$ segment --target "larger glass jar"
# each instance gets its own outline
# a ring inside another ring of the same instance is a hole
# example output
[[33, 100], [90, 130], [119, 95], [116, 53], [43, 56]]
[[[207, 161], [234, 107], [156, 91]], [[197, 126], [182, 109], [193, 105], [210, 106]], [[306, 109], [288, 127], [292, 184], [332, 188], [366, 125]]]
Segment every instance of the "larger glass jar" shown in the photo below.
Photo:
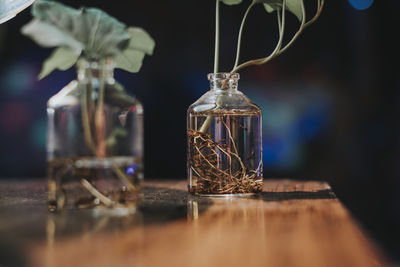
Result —
[[211, 89], [193, 104], [189, 108], [187, 114], [187, 124], [188, 146], [187, 154], [188, 188], [190, 193], [205, 195], [244, 195], [262, 192], [263, 169], [262, 158], [262, 135], [261, 112], [260, 108], [249, 100], [238, 88], [239, 74], [222, 73], [208, 74]]
[[81, 59], [78, 63], [78, 78], [66, 86], [58, 93], [49, 99], [47, 106], [48, 124], [47, 158], [48, 162], [48, 202], [50, 211], [54, 211], [66, 208], [103, 208], [130, 211], [135, 210], [141, 180], [143, 179], [143, 109], [141, 103], [134, 97], [127, 94], [122, 86], [114, 80], [114, 62], [109, 59], [89, 61]]

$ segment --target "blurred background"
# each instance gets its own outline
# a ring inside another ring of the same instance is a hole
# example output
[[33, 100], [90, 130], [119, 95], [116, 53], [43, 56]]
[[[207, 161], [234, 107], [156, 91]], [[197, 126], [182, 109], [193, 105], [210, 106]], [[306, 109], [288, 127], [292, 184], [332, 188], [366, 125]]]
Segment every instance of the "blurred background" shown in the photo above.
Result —
[[[396, 192], [400, 185], [400, 123], [397, 117], [400, 113], [400, 77], [397, 72], [399, 43], [396, 39], [399, 23], [395, 16], [400, 7], [400, 1], [346, 0], [327, 1], [320, 19], [305, 31], [286, 53], [264, 66], [252, 67], [241, 71], [240, 89], [263, 109], [264, 179], [286, 177], [304, 180], [323, 180], [329, 182], [339, 197], [366, 231], [395, 260], [400, 262], [400, 230], [400, 194]], [[144, 27], [156, 41], [155, 55], [146, 58], [142, 70], [136, 75], [117, 70], [116, 79], [141, 100], [145, 109], [145, 178], [165, 178], [186, 179], [186, 108], [209, 89], [206, 75], [213, 70], [215, 1], [134, 1], [127, 4], [128, 1], [61, 1], [76, 8], [82, 5], [99, 7], [129, 25]], [[74, 68], [64, 72], [57, 71], [39, 82], [36, 77], [44, 60], [52, 50], [41, 48], [20, 34], [20, 28], [31, 19], [29, 8], [0, 27], [0, 179], [44, 178], [46, 174], [46, 101], [76, 76]], [[275, 16], [268, 15], [260, 5], [252, 11], [248, 18], [243, 39], [241, 60], [263, 57], [274, 48], [278, 38]], [[248, 1], [235, 7], [221, 6], [221, 71], [230, 71], [233, 67], [238, 29]], [[297, 18], [289, 16], [287, 35], [293, 34], [298, 26]], [[313, 14], [315, 1], [307, 0], [308, 16]]]

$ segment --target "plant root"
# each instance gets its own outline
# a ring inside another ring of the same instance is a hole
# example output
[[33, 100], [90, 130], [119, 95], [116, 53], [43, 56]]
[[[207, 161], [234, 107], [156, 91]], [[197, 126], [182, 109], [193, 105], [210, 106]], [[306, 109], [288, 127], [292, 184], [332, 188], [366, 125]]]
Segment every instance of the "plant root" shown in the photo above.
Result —
[[[189, 149], [190, 157], [190, 164], [192, 172], [192, 178], [194, 182], [194, 193], [203, 194], [245, 194], [258, 193], [262, 191], [262, 181], [259, 177], [261, 161], [256, 170], [248, 170], [240, 157], [229, 128], [226, 123], [222, 122], [229, 136], [229, 142], [224, 142], [227, 140], [221, 140], [217, 142], [212, 139], [210, 135], [196, 130], [188, 130]], [[222, 161], [222, 158], [227, 159]]]

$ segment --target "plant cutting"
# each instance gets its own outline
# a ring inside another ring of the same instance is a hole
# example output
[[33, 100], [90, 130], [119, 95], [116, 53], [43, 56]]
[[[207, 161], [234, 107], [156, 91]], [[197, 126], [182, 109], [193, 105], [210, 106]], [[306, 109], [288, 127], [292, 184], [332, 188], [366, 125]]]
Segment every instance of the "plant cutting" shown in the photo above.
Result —
[[[316, 21], [320, 15], [324, 4], [324, 0], [316, 0], [316, 13], [310, 20], [306, 20], [306, 12], [303, 0], [251, 0], [245, 12], [239, 30], [235, 63], [230, 72], [219, 72], [219, 39], [220, 7], [221, 3], [231, 6], [246, 2], [241, 0], [216, 0], [216, 16], [214, 72], [208, 75], [211, 89], [193, 104], [189, 107], [187, 118], [188, 152], [188, 188], [190, 193], [206, 195], [245, 195], [258, 193], [262, 191], [263, 170], [262, 155], [261, 109], [250, 101], [238, 88], [239, 71], [249, 66], [265, 64], [286, 51], [290, 47], [303, 31], [307, 27]], [[276, 14], [279, 37], [274, 49], [267, 57], [255, 59], [240, 63], [240, 53], [245, 22], [251, 10], [259, 5], [265, 9], [267, 14]], [[287, 43], [282, 42], [285, 34], [287, 11], [294, 15], [300, 23], [298, 30]]]
[[45, 60], [38, 79], [44, 78], [56, 69], [66, 70], [76, 64], [78, 77], [49, 99], [47, 106], [48, 120], [48, 137], [47, 146], [49, 203], [49, 210], [54, 211], [66, 208], [109, 208], [103, 210], [112, 210], [134, 211], [138, 196], [140, 182], [143, 178], [143, 107], [136, 98], [126, 93], [122, 85], [114, 80], [114, 67], [135, 73], [140, 70], [145, 55], [152, 55], [155, 44], [154, 41], [146, 31], [138, 27], [128, 27], [100, 9], [83, 7], [78, 10], [55, 2], [42, 0], [34, 3], [32, 7], [33, 20], [22, 28], [22, 33], [31, 38], [42, 47], [55, 47], [49, 58]]

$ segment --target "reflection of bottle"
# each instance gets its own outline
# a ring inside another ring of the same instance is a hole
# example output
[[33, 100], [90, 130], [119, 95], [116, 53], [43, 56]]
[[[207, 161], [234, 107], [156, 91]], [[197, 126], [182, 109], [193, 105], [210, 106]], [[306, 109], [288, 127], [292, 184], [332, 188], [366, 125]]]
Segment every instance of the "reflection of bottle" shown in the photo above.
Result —
[[237, 89], [239, 74], [219, 73], [208, 75], [212, 89], [189, 107], [187, 116], [188, 152], [188, 182], [189, 191], [196, 194], [214, 195], [235, 194], [250, 194], [262, 192], [262, 155], [261, 110]]
[[192, 198], [189, 196], [187, 203], [187, 220], [190, 221], [197, 220], [199, 215], [198, 202], [196, 199]]
[[58, 209], [75, 207], [79, 208], [102, 207], [127, 209], [131, 211], [135, 209], [140, 182], [143, 178], [142, 162], [143, 150], [143, 109], [141, 103], [135, 98], [127, 94], [119, 83], [115, 81], [113, 76], [114, 68], [113, 60], [93, 61], [80, 60], [78, 64], [78, 78], [70, 83], [48, 101], [48, 141], [47, 145], [48, 159], [49, 191], [49, 209], [53, 211]]
[[[133, 250], [131, 254], [137, 256], [137, 262], [140, 262], [141, 249], [144, 239], [144, 220], [143, 215], [139, 210], [134, 213], [123, 216], [119, 214], [113, 215], [109, 213], [97, 213], [92, 210], [87, 212], [83, 210], [79, 212], [59, 213], [60, 214], [49, 213], [47, 217], [46, 226], [46, 237], [47, 241], [45, 247], [38, 246], [37, 254], [39, 266], [62, 266], [66, 264], [64, 257], [60, 257], [60, 255], [65, 256], [65, 247], [69, 248], [69, 255], [73, 255], [98, 252], [109, 249], [111, 243], [118, 244], [123, 236], [129, 236], [129, 241], [138, 246]], [[83, 241], [89, 244], [93, 244], [98, 243], [99, 237], [103, 240], [106, 239], [110, 242], [100, 242], [95, 248], [91, 246], [68, 246], [66, 239], [76, 240], [70, 244], [78, 243]], [[103, 259], [100, 255], [94, 259], [90, 257], [86, 259], [89, 263], [85, 265], [85, 259], [79, 259], [82, 266], [91, 266], [97, 262], [101, 263]], [[119, 233], [116, 235], [108, 235], [111, 233]], [[106, 237], [101, 237], [103, 233]]]

